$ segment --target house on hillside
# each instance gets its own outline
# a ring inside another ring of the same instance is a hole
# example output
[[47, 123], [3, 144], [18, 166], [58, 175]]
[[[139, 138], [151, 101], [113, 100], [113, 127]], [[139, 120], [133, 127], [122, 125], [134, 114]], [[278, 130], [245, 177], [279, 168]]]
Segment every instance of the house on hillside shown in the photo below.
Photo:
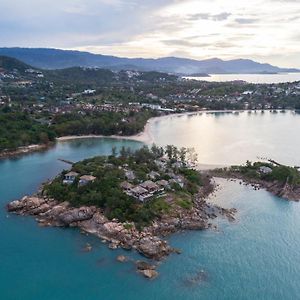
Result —
[[151, 198], [152, 196], [152, 194], [148, 194], [150, 193], [144, 188], [140, 186], [136, 186], [135, 188], [131, 189], [131, 192], [133, 196], [137, 199], [138, 199], [142, 202], [143, 202]]
[[65, 174], [63, 182], [65, 184], [72, 184], [75, 180], [78, 175], [79, 177], [79, 174], [75, 172], [72, 171], [70, 172], [66, 174]]
[[125, 176], [127, 180], [131, 181], [135, 179], [136, 177], [133, 171], [131, 170], [125, 170]]
[[167, 180], [160, 180], [156, 182], [157, 185], [163, 188], [164, 188], [168, 187], [169, 183]]
[[155, 180], [159, 178], [160, 176], [160, 174], [158, 172], [152, 171], [148, 174], [148, 176], [151, 180]]
[[131, 194], [131, 190], [135, 187], [133, 185], [126, 181], [125, 181], [121, 183], [120, 186], [123, 190], [125, 193], [130, 194]]
[[83, 175], [82, 177], [81, 175], [79, 182], [79, 186], [83, 186], [89, 183], [91, 183], [95, 181], [96, 179], [96, 177], [89, 175]]
[[259, 168], [259, 173], [266, 175], [272, 173], [272, 168], [265, 166], [263, 166]]
[[150, 180], [148, 180], [140, 184], [141, 187], [145, 189], [150, 193], [152, 194], [161, 190], [161, 189], [157, 184]]

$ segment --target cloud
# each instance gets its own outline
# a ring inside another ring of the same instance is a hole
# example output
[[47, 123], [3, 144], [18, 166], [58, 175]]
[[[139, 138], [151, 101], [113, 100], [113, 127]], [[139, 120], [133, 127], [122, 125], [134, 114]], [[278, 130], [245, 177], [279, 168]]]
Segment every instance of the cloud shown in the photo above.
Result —
[[253, 24], [259, 22], [259, 19], [257, 18], [236, 18], [234, 21], [239, 24]]
[[300, 67], [299, 53], [300, 45], [300, 0], [153, 0], [149, 1], [141, 0], [65, 0], [55, 1], [55, 6], [53, 0], [0, 0], [0, 46], [51, 47], [84, 50], [105, 54], [133, 57], [157, 57], [177, 54], [183, 56], [201, 59], [212, 57], [219, 57], [224, 59], [237, 58], [254, 58], [283, 66]]
[[201, 13], [193, 14], [189, 16], [188, 15], [188, 19], [193, 21], [201, 19], [204, 20], [221, 21], [227, 20], [231, 13], [223, 12], [221, 13], [215, 14], [205, 13]]

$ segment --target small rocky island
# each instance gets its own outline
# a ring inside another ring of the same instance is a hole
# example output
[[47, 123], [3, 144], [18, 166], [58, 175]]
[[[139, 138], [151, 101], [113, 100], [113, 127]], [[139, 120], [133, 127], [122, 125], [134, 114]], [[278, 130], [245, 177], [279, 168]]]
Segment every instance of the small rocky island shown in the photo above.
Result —
[[[205, 198], [215, 189], [210, 176], [202, 174], [194, 168], [196, 160], [195, 153], [190, 149], [183, 148], [179, 149], [173, 146], [162, 148], [154, 145], [150, 148], [144, 147], [134, 152], [129, 149], [122, 148], [118, 154], [116, 149], [112, 149], [112, 155], [95, 157], [73, 164], [71, 170], [64, 171], [51, 181], [43, 185], [37, 195], [27, 196], [7, 204], [8, 211], [21, 215], [29, 215], [34, 216], [41, 226], [77, 227], [84, 232], [92, 234], [98, 237], [112, 249], [120, 248], [136, 250], [144, 256], [155, 261], [163, 259], [171, 253], [180, 253], [180, 250], [172, 248], [163, 237], [181, 230], [201, 230], [211, 227], [211, 220], [219, 216], [224, 216], [234, 221], [235, 209], [226, 209], [207, 203]], [[152, 266], [138, 262], [137, 267], [138, 271], [148, 278], [155, 277], [157, 273]]]
[[300, 168], [283, 165], [273, 160], [269, 160], [265, 162], [262, 161], [254, 162], [247, 161], [245, 165], [239, 166], [232, 166], [228, 168], [216, 169], [209, 173], [213, 176], [244, 180], [245, 183], [250, 184], [256, 189], [264, 188], [271, 193], [277, 196], [290, 201], [300, 201]]

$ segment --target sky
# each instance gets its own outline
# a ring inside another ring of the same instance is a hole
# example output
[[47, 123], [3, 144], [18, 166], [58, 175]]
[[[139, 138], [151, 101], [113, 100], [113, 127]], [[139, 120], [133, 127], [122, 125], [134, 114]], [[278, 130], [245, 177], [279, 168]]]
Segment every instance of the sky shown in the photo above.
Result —
[[173, 56], [200, 59], [206, 59], [216, 57], [223, 59], [246, 58], [262, 62], [266, 62], [283, 67], [295, 67], [300, 68], [300, 0], [162, 0], [25, 0], [0, 0], [0, 47], [43, 47], [80, 50], [96, 53], [128, 57], [158, 57]]

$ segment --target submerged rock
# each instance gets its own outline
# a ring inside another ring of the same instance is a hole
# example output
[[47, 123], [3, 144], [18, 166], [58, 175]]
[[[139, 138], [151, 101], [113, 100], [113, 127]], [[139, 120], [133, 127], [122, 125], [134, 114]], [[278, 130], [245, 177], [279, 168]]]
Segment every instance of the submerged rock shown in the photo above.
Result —
[[117, 261], [120, 262], [124, 262], [128, 261], [128, 258], [127, 257], [123, 255], [119, 255], [118, 257], [117, 255]]
[[142, 274], [145, 277], [149, 279], [153, 279], [157, 277], [158, 276], [158, 272], [155, 270], [157, 266], [149, 264], [148, 262], [142, 261], [136, 261], [136, 265], [138, 273]]
[[156, 266], [154, 265], [152, 265], [147, 262], [138, 260], [137, 262], [136, 260], [136, 266], [138, 270], [155, 270], [156, 268]]
[[157, 277], [159, 273], [155, 270], [149, 269], [145, 269], [147, 270], [140, 270], [139, 273], [140, 273], [145, 277], [148, 279], [153, 279]]
[[189, 278], [188, 278], [184, 280], [184, 284], [187, 286], [191, 286], [204, 282], [208, 281], [208, 274], [204, 270], [200, 270], [194, 275]]
[[83, 250], [86, 252], [90, 252], [92, 250], [92, 246], [88, 243], [87, 243], [84, 248]]

